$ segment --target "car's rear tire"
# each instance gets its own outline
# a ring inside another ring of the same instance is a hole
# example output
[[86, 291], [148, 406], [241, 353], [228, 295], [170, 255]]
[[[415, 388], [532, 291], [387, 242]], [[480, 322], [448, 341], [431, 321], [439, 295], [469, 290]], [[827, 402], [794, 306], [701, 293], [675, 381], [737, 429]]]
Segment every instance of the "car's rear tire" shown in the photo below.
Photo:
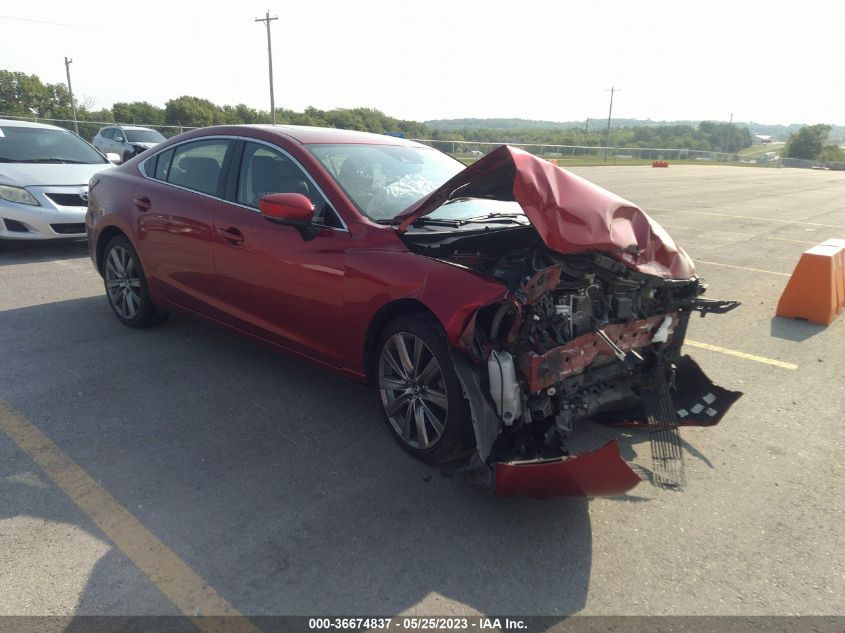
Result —
[[439, 464], [455, 461], [470, 454], [474, 447], [474, 435], [469, 407], [463, 396], [462, 388], [452, 365], [445, 334], [439, 324], [425, 313], [413, 313], [396, 318], [386, 326], [379, 337], [373, 364], [373, 380], [376, 397], [382, 416], [391, 434], [405, 451], [425, 462]]
[[128, 238], [119, 234], [109, 241], [104, 251], [102, 267], [106, 295], [113, 312], [124, 325], [135, 328], [142, 328], [158, 323], [167, 317], [166, 313], [157, 309], [149, 295], [146, 279], [137, 253]]

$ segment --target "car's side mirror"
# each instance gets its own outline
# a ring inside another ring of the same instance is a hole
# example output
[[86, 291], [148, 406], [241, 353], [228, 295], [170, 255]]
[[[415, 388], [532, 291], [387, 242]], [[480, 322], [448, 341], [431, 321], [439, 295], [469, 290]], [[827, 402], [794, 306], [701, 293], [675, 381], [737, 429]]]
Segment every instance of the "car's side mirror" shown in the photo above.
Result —
[[108, 161], [114, 164], [119, 164], [122, 162], [119, 154], [111, 152], [109, 152], [105, 155]]
[[117, 142], [124, 142], [124, 140], [125, 140], [123, 136], [116, 136], [114, 140]]
[[294, 227], [306, 242], [316, 237], [316, 231], [312, 224], [314, 212], [314, 205], [308, 197], [299, 193], [273, 193], [261, 197], [259, 201], [259, 209], [263, 217], [269, 221]]

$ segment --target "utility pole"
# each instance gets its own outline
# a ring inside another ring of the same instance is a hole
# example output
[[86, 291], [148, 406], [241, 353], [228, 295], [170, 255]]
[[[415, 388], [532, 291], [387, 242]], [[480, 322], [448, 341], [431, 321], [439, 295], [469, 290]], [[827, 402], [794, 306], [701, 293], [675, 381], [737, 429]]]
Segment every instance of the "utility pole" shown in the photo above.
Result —
[[70, 98], [72, 109], [74, 128], [75, 133], [78, 135], [79, 133], [76, 108], [72, 89], [70, 73], [69, 67], [73, 60], [66, 57], [65, 56], [64, 61], [66, 67], [67, 83]]
[[604, 162], [607, 162], [610, 130], [612, 113], [613, 99], [614, 93], [621, 90], [613, 87], [609, 90], [610, 94], [610, 102], [608, 120], [607, 124], [606, 139], [605, 151], [604, 156]]
[[270, 18], [269, 10], [266, 11], [266, 17], [262, 19], [256, 17], [255, 22], [263, 22], [266, 24], [267, 36], [268, 59], [269, 65], [269, 75], [270, 95], [272, 122], [274, 126], [276, 123], [276, 117], [274, 96], [273, 77], [272, 55], [271, 40], [270, 21], [278, 20], [278, 16]]
[[589, 117], [587, 117], [585, 123], [585, 141], [584, 139], [585, 147], [588, 143], [588, 135], [589, 121], [590, 121]]
[[724, 150], [727, 154], [730, 150], [729, 148], [730, 146], [731, 139], [732, 133], [732, 125], [733, 113], [731, 113], [730, 116], [729, 126], [727, 132], [727, 138]]

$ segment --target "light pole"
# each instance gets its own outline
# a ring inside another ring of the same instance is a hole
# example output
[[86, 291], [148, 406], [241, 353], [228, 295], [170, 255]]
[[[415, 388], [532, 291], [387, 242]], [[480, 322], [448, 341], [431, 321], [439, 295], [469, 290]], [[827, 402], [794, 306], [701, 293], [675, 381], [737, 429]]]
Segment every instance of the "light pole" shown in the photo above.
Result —
[[69, 59], [65, 56], [64, 61], [66, 67], [67, 83], [72, 110], [74, 127], [74, 132], [78, 135], [79, 133], [75, 103], [72, 89], [70, 73], [69, 67], [73, 60]]
[[730, 151], [730, 145], [732, 133], [732, 125], [733, 113], [730, 113], [730, 119], [729, 124], [727, 132], [727, 139], [725, 145], [724, 152], [729, 153]]
[[609, 90], [610, 94], [610, 102], [609, 111], [606, 134], [606, 140], [604, 158], [604, 162], [607, 162], [609, 144], [609, 140], [611, 121], [612, 113], [613, 99], [614, 93], [621, 90], [613, 87]]
[[262, 19], [256, 17], [255, 22], [263, 22], [266, 24], [267, 36], [268, 59], [269, 67], [269, 75], [270, 97], [272, 122], [274, 126], [276, 123], [276, 118], [274, 96], [273, 76], [272, 55], [271, 40], [270, 21], [278, 20], [278, 16], [271, 18], [268, 10], [266, 11], [266, 17]]

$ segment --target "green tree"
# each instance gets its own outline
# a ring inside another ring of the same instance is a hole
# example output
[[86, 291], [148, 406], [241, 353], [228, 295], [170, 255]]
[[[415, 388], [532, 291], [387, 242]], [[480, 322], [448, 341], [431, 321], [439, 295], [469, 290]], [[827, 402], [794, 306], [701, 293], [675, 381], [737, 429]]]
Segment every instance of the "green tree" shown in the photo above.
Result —
[[201, 127], [213, 125], [218, 108], [210, 100], [189, 96], [182, 96], [176, 99], [169, 100], [165, 105], [165, 120], [168, 125], [179, 125], [187, 127]]
[[34, 109], [36, 116], [44, 118], [70, 118], [72, 110], [69, 92], [64, 84], [45, 84], [37, 76], [5, 70], [0, 70], [0, 113], [13, 116], [32, 117]]
[[790, 135], [785, 150], [786, 157], [814, 160], [819, 158], [824, 148], [825, 144], [832, 129], [832, 126], [824, 124], [817, 124], [815, 125], [802, 127], [800, 130]]
[[833, 144], [826, 145], [818, 157], [818, 160], [825, 162], [845, 162], [845, 151], [837, 145]]
[[123, 102], [118, 102], [112, 105], [111, 113], [115, 121], [123, 123], [134, 123], [152, 125], [165, 125], [165, 110], [147, 102], [136, 102], [131, 103]]

